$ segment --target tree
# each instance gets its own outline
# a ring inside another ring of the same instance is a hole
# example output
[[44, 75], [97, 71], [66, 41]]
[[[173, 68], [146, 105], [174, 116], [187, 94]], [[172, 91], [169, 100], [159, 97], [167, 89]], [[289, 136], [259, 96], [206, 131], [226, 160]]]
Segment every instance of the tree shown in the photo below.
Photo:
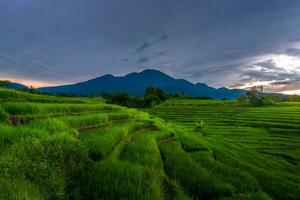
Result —
[[164, 90], [162, 90], [158, 87], [154, 88], [156, 87], [147, 87], [145, 93], [145, 97], [149, 95], [153, 95], [158, 97], [160, 100], [165, 100], [167, 97], [163, 91]]
[[28, 90], [29, 93], [36, 94], [40, 94], [40, 91], [35, 88], [31, 86], [30, 87]]
[[147, 88], [146, 88], [144, 97], [139, 97], [133, 96], [127, 93], [120, 93], [116, 94], [102, 93], [101, 97], [105, 98], [107, 103], [115, 104], [128, 107], [140, 108], [143, 107], [151, 107], [159, 104], [164, 100], [167, 98], [165, 94], [160, 88], [149, 87]]
[[147, 107], [151, 107], [159, 104], [167, 98], [166, 94], [158, 87], [147, 87], [145, 91], [144, 102], [144, 106]]
[[0, 87], [7, 87], [10, 83], [10, 81], [6, 80], [1, 80], [0, 83]]
[[287, 99], [285, 100], [290, 101], [300, 101], [300, 95], [298, 95], [294, 94], [296, 95], [291, 95], [287, 96]]
[[253, 106], [261, 106], [270, 105], [274, 103], [274, 96], [269, 94], [263, 94], [263, 86], [255, 86], [250, 89], [250, 90], [246, 92], [246, 95], [241, 96], [238, 98], [238, 102], [242, 104], [249, 104]]
[[151, 107], [157, 105], [161, 103], [161, 98], [160, 100], [159, 96], [155, 95], [149, 95], [145, 96], [143, 100], [145, 108], [146, 107]]
[[247, 99], [248, 97], [248, 102], [252, 105], [257, 106], [262, 105], [262, 98], [261, 100], [260, 95], [261, 87], [255, 86], [253, 87], [248, 91], [246, 93]]
[[238, 98], [237, 100], [239, 104], [245, 105], [249, 103], [248, 100], [247, 96], [245, 95], [243, 95], [239, 97]]

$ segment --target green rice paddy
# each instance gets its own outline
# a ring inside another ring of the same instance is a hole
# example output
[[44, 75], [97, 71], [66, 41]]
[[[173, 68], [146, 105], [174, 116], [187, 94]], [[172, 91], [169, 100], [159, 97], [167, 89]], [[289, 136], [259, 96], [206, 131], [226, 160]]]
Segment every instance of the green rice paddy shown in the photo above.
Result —
[[[234, 188], [233, 191], [238, 199], [300, 199], [300, 104], [296, 102], [279, 103], [273, 106], [267, 107], [253, 107], [239, 106], [236, 102], [216, 101], [182, 100], [171, 100], [149, 110], [151, 114], [162, 118], [177, 125], [183, 130], [177, 132], [180, 141], [167, 144], [173, 146], [168, 148], [170, 153], [176, 147], [180, 149], [180, 144], [186, 156], [206, 171], [200, 174], [207, 173], [216, 178], [223, 185], [228, 184]], [[197, 122], [204, 122], [204, 128], [197, 130]], [[186, 180], [184, 177], [182, 181], [182, 186], [184, 186]]]
[[[108, 199], [217, 199], [231, 200], [282, 199], [300, 199], [300, 103], [283, 103], [270, 107], [253, 108], [238, 105], [234, 102], [194, 100], [170, 100], [145, 112], [106, 104], [99, 98], [59, 97], [33, 94], [0, 88], [0, 199]], [[200, 129], [196, 127], [201, 121], [204, 125]]]

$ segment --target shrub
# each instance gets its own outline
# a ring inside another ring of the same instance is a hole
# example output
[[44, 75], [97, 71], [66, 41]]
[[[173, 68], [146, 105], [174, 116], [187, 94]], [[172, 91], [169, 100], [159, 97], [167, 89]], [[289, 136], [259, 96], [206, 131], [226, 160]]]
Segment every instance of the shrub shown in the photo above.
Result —
[[264, 94], [260, 92], [263, 90], [262, 87], [255, 87], [257, 86], [253, 87], [248, 91], [247, 90], [246, 95], [243, 95], [238, 98], [238, 102], [241, 104], [255, 106], [265, 106], [274, 104], [275, 98], [273, 95], [269, 94]]
[[199, 132], [203, 130], [205, 127], [205, 123], [202, 119], [201, 121], [196, 123], [196, 131], [200, 131]]
[[148, 95], [144, 97], [143, 103], [144, 107], [152, 107], [161, 103], [161, 100], [158, 96], [154, 95]]
[[300, 95], [288, 95], [287, 97], [287, 101], [298, 101], [299, 103], [300, 99]]
[[10, 81], [6, 80], [0, 80], [0, 87], [7, 87], [10, 83]]
[[27, 91], [32, 94], [41, 94], [41, 92], [37, 89], [31, 86]]
[[166, 99], [167, 97], [163, 91], [163, 89], [162, 91], [159, 87], [153, 88], [155, 87], [148, 87], [147, 89], [146, 87], [145, 93], [145, 97], [148, 96], [156, 96], [162, 101]]
[[274, 104], [275, 97], [273, 95], [267, 94], [269, 95], [264, 95], [261, 97], [262, 105], [270, 105]]
[[140, 98], [133, 96], [132, 96], [127, 93], [119, 93], [117, 94], [106, 94], [102, 96], [102, 97], [106, 99], [106, 102], [111, 104], [115, 104], [127, 107], [143, 107], [143, 100]]
[[102, 97], [105, 98], [107, 103], [120, 105], [122, 106], [136, 108], [145, 108], [154, 106], [159, 104], [167, 98], [167, 97], [164, 93], [160, 88], [149, 87], [145, 90], [145, 94], [143, 98], [130, 95], [131, 94], [125, 93], [112, 94], [104, 93], [103, 92]]
[[247, 96], [243, 95], [239, 97], [238, 98], [237, 100], [239, 104], [244, 105], [248, 104], [249, 103], [248, 100]]

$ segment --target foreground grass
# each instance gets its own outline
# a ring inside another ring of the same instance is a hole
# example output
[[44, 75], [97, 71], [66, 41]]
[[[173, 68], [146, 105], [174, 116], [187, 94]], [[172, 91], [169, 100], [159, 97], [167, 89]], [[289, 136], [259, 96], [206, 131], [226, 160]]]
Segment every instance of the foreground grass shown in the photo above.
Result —
[[[291, 103], [265, 108], [250, 108], [237, 106], [234, 102], [180, 100], [172, 101], [149, 110], [149, 112], [174, 123], [170, 123], [143, 112], [103, 103], [102, 99], [92, 98], [72, 98], [38, 95], [0, 88], [0, 199], [145, 199], [254, 199], [299, 199], [299, 179], [299, 128], [300, 110], [298, 105]], [[196, 122], [205, 121], [205, 128], [196, 131]]]
[[[266, 199], [299, 199], [300, 195], [300, 134], [300, 108], [298, 103], [280, 103], [274, 106], [257, 108], [240, 106], [234, 102], [218, 101], [180, 100], [171, 100], [163, 104], [149, 110], [150, 113], [180, 126], [182, 130], [178, 129], [177, 134], [182, 147], [188, 155], [185, 157], [190, 157], [209, 173], [215, 175], [220, 180], [234, 187], [235, 198]], [[196, 127], [200, 122], [204, 122], [204, 127], [200, 129]], [[170, 146], [170, 151], [175, 148]]]

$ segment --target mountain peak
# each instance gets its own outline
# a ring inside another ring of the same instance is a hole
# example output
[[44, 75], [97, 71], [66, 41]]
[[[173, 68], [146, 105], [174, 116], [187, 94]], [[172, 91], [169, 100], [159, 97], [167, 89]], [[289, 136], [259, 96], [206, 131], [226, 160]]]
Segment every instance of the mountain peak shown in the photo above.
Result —
[[95, 96], [99, 96], [102, 92], [108, 93], [112, 93], [127, 92], [133, 95], [142, 96], [144, 92], [147, 87], [158, 87], [167, 93], [175, 93], [180, 92], [184, 93], [189, 96], [206, 96], [214, 98], [224, 98], [233, 99], [238, 97], [242, 92], [238, 93], [238, 92], [231, 93], [233, 92], [231, 90], [223, 91], [218, 90], [203, 83], [194, 84], [184, 79], [176, 79], [158, 70], [152, 69], [146, 69], [146, 70], [139, 72], [130, 73], [124, 76], [115, 76], [108, 74], [92, 80], [71, 85], [60, 86], [47, 88], [40, 88], [41, 91], [48, 93], [66, 93], [83, 94], [87, 94]]
[[199, 86], [209, 87], [207, 84], [198, 82], [198, 83], [195, 84]]
[[170, 78], [174, 79], [173, 78], [162, 72], [158, 70], [152, 69], [146, 69], [140, 72], [136, 72], [130, 73], [125, 76], [126, 78], [131, 77], [142, 77], [155, 78], [153, 79], [158, 78]]
[[145, 69], [145, 70], [139, 73], [140, 74], [146, 76], [159, 77], [172, 78], [172, 79], [174, 78], [158, 70], [154, 69]]
[[144, 74], [150, 74], [148, 73], [155, 74], [164, 74], [164, 73], [158, 70], [154, 69], [146, 69], [141, 72], [139, 73]]
[[106, 74], [101, 77], [102, 78], [113, 78], [115, 77], [111, 74]]

